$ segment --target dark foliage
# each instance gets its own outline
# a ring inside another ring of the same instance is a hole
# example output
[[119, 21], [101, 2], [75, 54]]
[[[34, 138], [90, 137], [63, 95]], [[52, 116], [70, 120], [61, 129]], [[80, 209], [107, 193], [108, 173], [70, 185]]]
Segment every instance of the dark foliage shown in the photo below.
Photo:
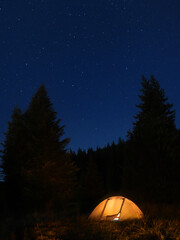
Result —
[[133, 130], [128, 133], [127, 147], [128, 151], [124, 175], [124, 187], [139, 196], [142, 200], [159, 201], [174, 201], [177, 197], [177, 188], [179, 183], [177, 181], [178, 174], [177, 167], [179, 160], [176, 147], [178, 136], [178, 132], [175, 125], [175, 111], [172, 109], [173, 105], [168, 103], [164, 91], [152, 75], [150, 80], [146, 80], [143, 76], [141, 84], [142, 84], [141, 94], [139, 97], [141, 102], [137, 106], [139, 111], [135, 118], [136, 121], [133, 124]]
[[125, 142], [120, 139], [118, 144], [112, 143], [112, 145], [108, 145], [102, 149], [98, 148], [95, 150], [90, 149], [86, 152], [79, 149], [78, 153], [73, 157], [74, 161], [76, 162], [79, 169], [78, 181], [79, 183], [79, 201], [81, 208], [82, 212], [89, 212], [99, 201], [101, 199], [108, 195], [119, 194], [122, 188], [122, 172], [125, 155]]
[[[103, 148], [89, 149], [87, 152], [80, 149], [76, 155], [74, 152], [67, 152], [66, 149], [69, 139], [62, 139], [64, 132], [64, 126], [60, 126], [60, 120], [56, 120], [56, 114], [48, 97], [44, 86], [41, 86], [33, 98], [27, 110], [23, 114], [19, 108], [14, 109], [7, 133], [5, 141], [3, 145], [4, 149], [2, 153], [2, 166], [5, 176], [5, 181], [0, 184], [1, 198], [1, 221], [8, 212], [9, 216], [5, 219], [10, 222], [19, 240], [24, 231], [23, 227], [27, 220], [23, 214], [28, 214], [31, 218], [35, 216], [31, 213], [38, 212], [39, 216], [44, 216], [49, 218], [55, 212], [60, 214], [55, 217], [62, 217], [67, 216], [68, 209], [70, 212], [70, 216], [78, 216], [77, 213], [89, 214], [92, 209], [102, 200], [108, 196], [117, 195], [122, 195], [136, 202], [143, 202], [142, 209], [145, 213], [149, 207], [151, 214], [153, 206], [158, 206], [155, 210], [155, 215], [163, 211], [159, 206], [172, 206], [176, 209], [180, 200], [179, 187], [180, 189], [180, 131], [176, 129], [175, 120], [175, 112], [173, 109], [173, 105], [169, 103], [164, 91], [160, 86], [158, 81], [152, 75], [149, 81], [144, 76], [141, 83], [142, 87], [140, 97], [140, 102], [137, 106], [138, 110], [132, 130], [128, 132], [128, 138], [126, 142], [120, 139], [117, 144], [113, 143]], [[168, 218], [173, 215], [169, 211], [169, 207], [164, 208]], [[6, 221], [2, 223], [6, 226]], [[96, 238], [101, 238], [99, 234]], [[155, 232], [153, 236], [157, 237]], [[16, 223], [13, 219], [17, 219]]]
[[68, 204], [69, 200], [73, 198], [74, 192], [74, 188], [76, 181], [76, 168], [67, 153], [65, 148], [70, 139], [61, 139], [64, 133], [64, 126], [59, 127], [60, 119], [56, 120], [56, 114], [48, 97], [44, 86], [41, 86], [33, 98], [27, 110], [23, 114], [19, 109], [15, 109], [12, 116], [12, 120], [9, 124], [8, 132], [6, 134], [6, 139], [4, 145], [4, 149], [2, 157], [2, 165], [5, 175], [5, 185], [7, 202], [9, 210], [17, 212], [24, 212], [52, 210], [55, 207], [61, 207]]
[[[140, 202], [144, 201], [149, 202], [165, 202], [170, 203], [179, 201], [180, 197], [178, 192], [180, 180], [179, 176], [180, 162], [180, 153], [179, 149], [180, 143], [180, 135], [175, 125], [175, 111], [172, 109], [173, 105], [169, 103], [164, 91], [160, 86], [158, 81], [152, 76], [148, 81], [144, 76], [141, 83], [142, 85], [141, 93], [139, 96], [140, 102], [136, 107], [140, 110], [135, 117], [132, 131], [128, 131], [128, 140], [125, 142], [121, 140], [116, 144], [108, 145], [104, 148], [95, 150], [89, 149], [87, 152], [80, 150], [74, 158], [80, 170], [79, 172], [80, 204], [85, 209], [89, 211], [94, 206], [103, 198], [110, 195], [124, 194], [128, 197]], [[89, 199], [89, 207], [86, 199]]]

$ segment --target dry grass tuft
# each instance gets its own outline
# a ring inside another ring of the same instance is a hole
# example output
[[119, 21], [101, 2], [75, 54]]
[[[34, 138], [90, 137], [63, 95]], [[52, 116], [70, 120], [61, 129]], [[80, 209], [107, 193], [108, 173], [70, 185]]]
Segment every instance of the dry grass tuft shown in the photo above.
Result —
[[44, 223], [38, 224], [34, 227], [35, 239], [40, 240], [69, 240], [71, 239], [78, 240], [132, 240], [180, 240], [180, 220], [151, 219], [149, 218], [139, 221], [115, 222], [90, 222], [83, 218], [81, 219], [75, 222], [64, 221]]

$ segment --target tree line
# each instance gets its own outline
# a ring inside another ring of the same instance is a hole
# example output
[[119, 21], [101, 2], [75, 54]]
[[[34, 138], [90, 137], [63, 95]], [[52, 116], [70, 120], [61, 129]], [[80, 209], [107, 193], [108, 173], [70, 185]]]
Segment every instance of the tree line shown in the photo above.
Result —
[[132, 128], [127, 134], [127, 141], [120, 139], [118, 143], [109, 144], [105, 147], [94, 150], [90, 148], [86, 151], [79, 149], [77, 154], [66, 149], [70, 139], [63, 139], [64, 129], [60, 122], [49, 98], [45, 87], [41, 86], [33, 97], [30, 104], [24, 113], [19, 108], [15, 108], [12, 114], [12, 118], [8, 126], [1, 156], [3, 174], [5, 175], [4, 180], [0, 185], [1, 195], [1, 206], [3, 205], [4, 215], [19, 215], [30, 214], [34, 212], [56, 212], [62, 215], [67, 214], [72, 210], [82, 213], [88, 213], [99, 201], [107, 196], [114, 195], [124, 195], [137, 201], [156, 202], [160, 203], [165, 202], [172, 203], [180, 201], [179, 189], [180, 185], [180, 133], [175, 124], [175, 111], [172, 104], [169, 103], [164, 91], [157, 80], [152, 76], [148, 81], [143, 75], [141, 83], [141, 88], [139, 96], [140, 102], [137, 106], [138, 110]]

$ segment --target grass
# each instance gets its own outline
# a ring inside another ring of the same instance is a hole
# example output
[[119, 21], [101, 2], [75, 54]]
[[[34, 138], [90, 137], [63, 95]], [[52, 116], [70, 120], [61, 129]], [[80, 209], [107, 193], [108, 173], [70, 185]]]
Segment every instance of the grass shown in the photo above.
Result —
[[176, 205], [168, 206], [164, 205], [156, 206], [150, 205], [142, 206], [145, 216], [142, 220], [118, 222], [108, 222], [104, 221], [98, 222], [88, 221], [87, 216], [83, 216], [71, 218], [55, 218], [53, 216], [44, 217], [37, 215], [29, 218], [23, 226], [19, 227], [18, 219], [15, 221], [8, 219], [2, 222], [1, 227], [0, 240], [16, 240], [14, 239], [23, 240], [180, 240], [180, 206]]
[[[77, 240], [180, 240], [180, 221], [176, 219], [177, 220], [158, 219], [146, 218], [142, 220], [138, 221], [117, 222], [91, 222], [84, 218], [82, 218], [75, 221], [52, 221], [44, 223], [44, 222], [36, 224], [35, 226], [27, 227], [24, 232], [25, 240], [33, 239], [40, 240], [68, 240], [72, 239]], [[31, 232], [31, 238], [27, 235]]]

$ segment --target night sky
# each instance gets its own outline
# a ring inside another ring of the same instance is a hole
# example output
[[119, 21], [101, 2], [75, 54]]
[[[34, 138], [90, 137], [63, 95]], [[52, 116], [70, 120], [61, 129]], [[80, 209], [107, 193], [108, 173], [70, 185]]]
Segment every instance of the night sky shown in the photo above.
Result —
[[24, 111], [28, 106], [32, 97], [40, 86], [44, 84], [54, 108], [62, 120], [60, 124], [65, 124], [65, 137], [70, 137], [71, 141], [68, 147], [76, 151], [79, 147], [83, 149], [100, 147], [104, 147], [107, 143], [117, 142], [119, 137], [126, 139], [127, 130], [132, 129], [133, 117], [138, 111], [135, 105], [139, 101], [138, 97], [142, 74], [148, 79], [152, 73], [160, 83], [161, 87], [165, 89], [166, 94], [176, 110], [176, 125], [180, 129], [180, 111], [179, 107], [180, 97], [180, 0], [71, 0], [0, 0], [0, 95], [1, 99], [0, 104], [1, 113], [0, 118], [0, 142], [4, 140], [4, 133], [8, 127], [7, 123], [11, 118], [12, 111], [17, 105]]

